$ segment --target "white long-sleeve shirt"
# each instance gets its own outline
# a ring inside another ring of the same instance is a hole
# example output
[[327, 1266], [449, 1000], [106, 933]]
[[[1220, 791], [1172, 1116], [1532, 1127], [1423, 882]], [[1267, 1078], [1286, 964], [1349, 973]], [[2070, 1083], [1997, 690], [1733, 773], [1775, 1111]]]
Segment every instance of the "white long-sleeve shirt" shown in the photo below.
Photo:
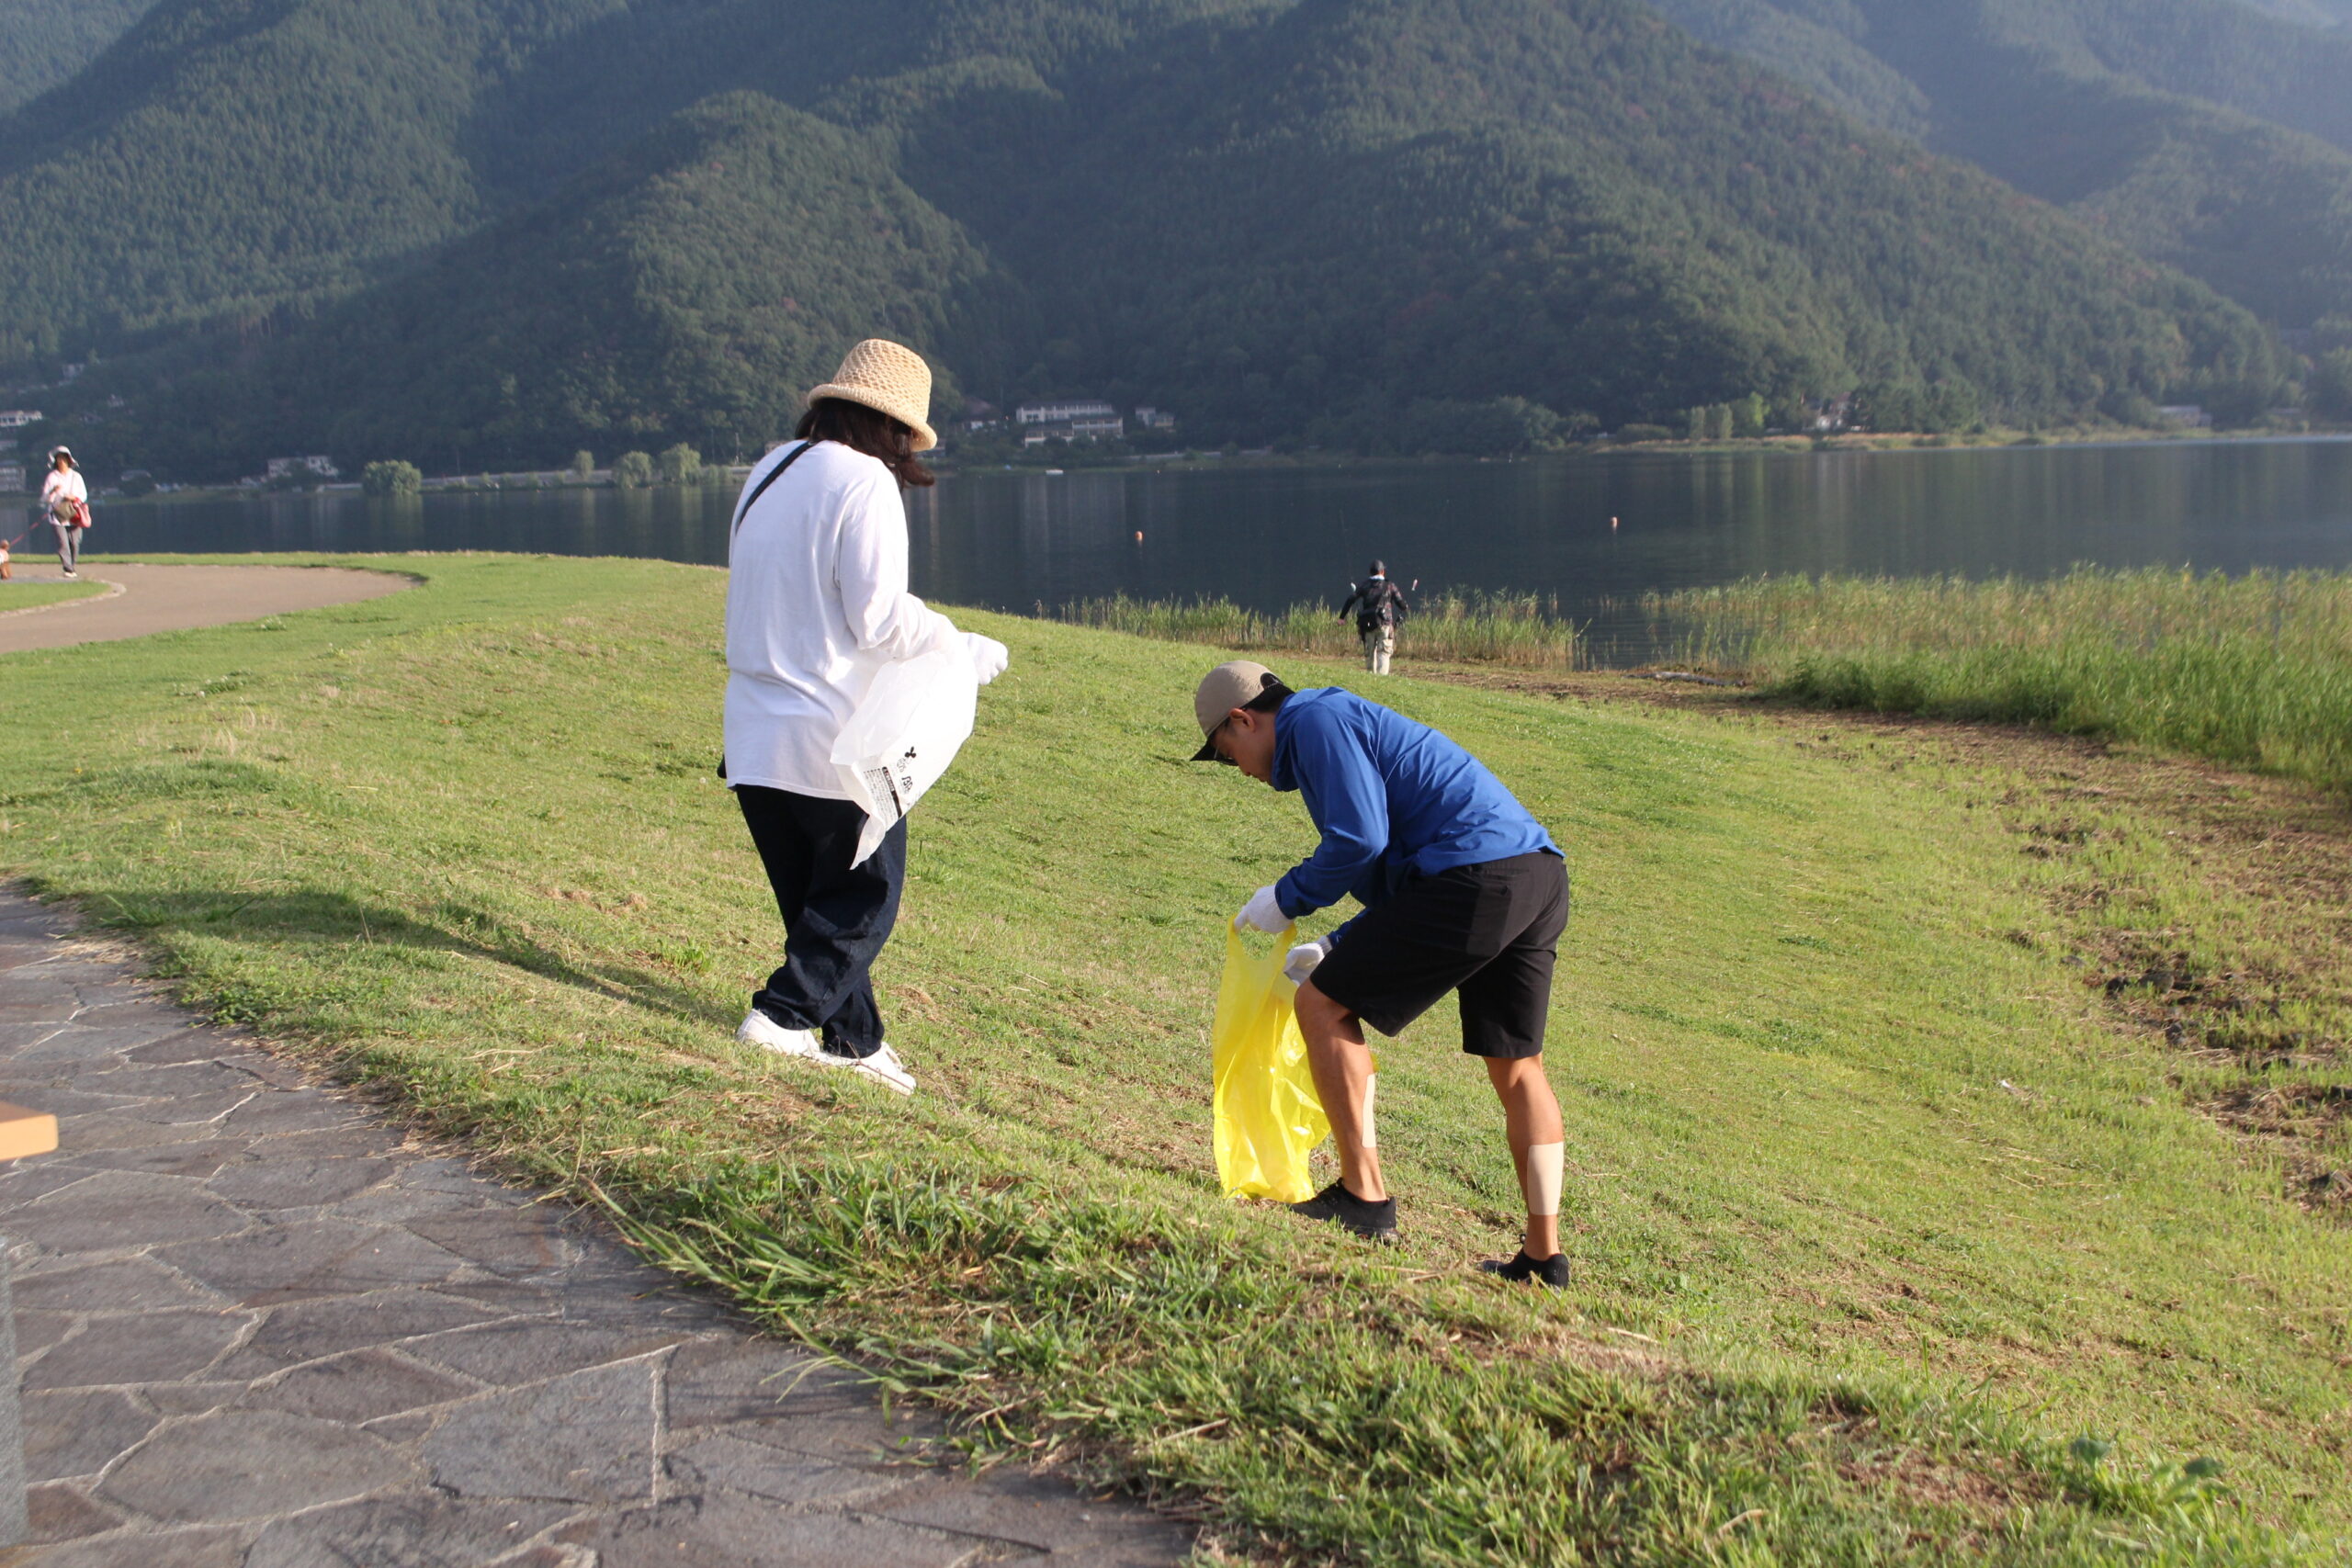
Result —
[[81, 473], [70, 468], [61, 472], [52, 468], [44, 481], [40, 494], [41, 514], [44, 520], [62, 520], [58, 507], [62, 500], [87, 502], [86, 484]]
[[[835, 442], [815, 445], [775, 481], [741, 520], [730, 542], [725, 648], [729, 672], [724, 708], [724, 755], [729, 783], [775, 788], [820, 798], [849, 799], [830, 757], [842, 728], [884, 664], [922, 653], [958, 634], [951, 622], [907, 592], [908, 537], [904, 509], [897, 481], [882, 462]], [[742, 492], [746, 495], [798, 446], [789, 442], [755, 465]]]

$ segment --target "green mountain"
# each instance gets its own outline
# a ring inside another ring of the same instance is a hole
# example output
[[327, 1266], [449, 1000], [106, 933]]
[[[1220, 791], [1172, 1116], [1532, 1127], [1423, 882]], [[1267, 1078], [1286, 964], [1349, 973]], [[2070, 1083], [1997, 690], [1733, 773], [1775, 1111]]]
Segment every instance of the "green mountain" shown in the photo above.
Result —
[[0, 118], [0, 205], [19, 225], [0, 255], [0, 364], [137, 347], [198, 325], [230, 325], [248, 338], [275, 333], [315, 306], [386, 277], [520, 201], [537, 198], [681, 108], [730, 88], [753, 87], [796, 102], [853, 77], [1004, 50], [1047, 63], [1105, 49], [1217, 8], [1216, 0], [160, 0], [146, 22], [84, 72], [67, 101]]
[[0, 125], [0, 208], [12, 215], [12, 243], [0, 249], [0, 361], [122, 348], [200, 322], [230, 321], [250, 334], [272, 330], [272, 312], [346, 294], [481, 221], [491, 210], [464, 141], [465, 122], [522, 54], [605, 6], [594, 0], [162, 0], [142, 22], [95, 61], [62, 95], [21, 108]]
[[0, 0], [0, 115], [74, 77], [108, 45], [119, 38], [154, 4], [154, 0]]
[[[174, 472], [201, 471], [208, 452], [254, 452], [274, 441], [349, 457], [399, 453], [444, 471], [555, 459], [582, 444], [609, 454], [683, 439], [714, 454], [756, 451], [797, 419], [799, 392], [832, 371], [845, 344], [876, 332], [923, 344], [977, 341], [1001, 312], [1002, 287], [962, 231], [895, 176], [885, 143], [755, 95], [737, 92], [693, 107], [535, 205], [498, 220], [407, 275], [330, 309], [286, 343], [243, 364], [198, 363], [178, 372], [164, 402], [175, 414], [145, 436], [148, 459]], [[959, 401], [951, 369], [936, 389], [943, 408]]]
[[2317, 27], [2352, 27], [2352, 0], [2245, 0], [2248, 4], [2264, 12], [2289, 20]]
[[2052, 202], [2142, 254], [2190, 273], [2278, 324], [2298, 328], [2352, 310], [2352, 28], [2328, 32], [2265, 16], [2237, 0], [1652, 0], [1657, 8], [1703, 39], [1758, 60], [1865, 119], [1921, 137], [1932, 148], [1973, 161], [2018, 188]]
[[[1079, 390], [1178, 407], [1191, 436], [1383, 446], [1468, 416], [1618, 424], [1757, 392], [1782, 403], [1869, 389], [2032, 421], [2179, 396], [2252, 412], [2283, 384], [2275, 349], [2245, 310], [1968, 166], [1847, 118], [1757, 66], [1707, 48], [1633, 0], [166, 0], [76, 82], [74, 120], [17, 118], [0, 137], [0, 200], [42, 216], [0, 262], [0, 362], [98, 346], [110, 361], [77, 395], [112, 451], [174, 475], [248, 470], [264, 447], [476, 467], [685, 439], [716, 453], [753, 452], [790, 420], [793, 395], [865, 331], [898, 333], [935, 356], [956, 385], [996, 401]], [[1940, 100], [1889, 55], [1853, 53], [1839, 102], [1884, 124], [1934, 126]], [[1847, 0], [1790, 0], [1787, 47], [1855, 43]]]
[[2088, 403], [2111, 389], [2241, 374], [2263, 358], [2242, 317], [2186, 281], [2133, 264], [1977, 174], [1850, 127], [1737, 62], [1704, 54], [1637, 6], [1521, 0], [1430, 0], [1383, 6], [1321, 0], [1022, 99], [1001, 93], [980, 137], [963, 100], [906, 119], [914, 183], [955, 192], [996, 188], [1058, 149], [1057, 177], [1012, 213], [970, 213], [1007, 267], [1058, 307], [1042, 370], [1076, 384], [1127, 385], [1250, 429], [1279, 431], [1300, 405], [1320, 406], [1340, 426], [1422, 400], [1520, 397], [1611, 424], [1755, 390], [1819, 396], [1865, 381], [1966, 380], [1993, 402], [2029, 417]]

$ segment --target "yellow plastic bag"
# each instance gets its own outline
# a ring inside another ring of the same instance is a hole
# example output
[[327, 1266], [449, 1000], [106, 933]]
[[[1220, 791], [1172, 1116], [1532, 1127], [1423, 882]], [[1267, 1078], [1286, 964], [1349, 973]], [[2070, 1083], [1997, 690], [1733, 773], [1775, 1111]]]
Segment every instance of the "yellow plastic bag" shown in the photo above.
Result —
[[1213, 1030], [1215, 1151], [1222, 1189], [1227, 1197], [1259, 1197], [1295, 1202], [1314, 1196], [1308, 1156], [1329, 1136], [1329, 1127], [1317, 1093], [1294, 1009], [1296, 987], [1282, 972], [1286, 952], [1296, 937], [1294, 927], [1262, 956], [1254, 955], [1228, 924], [1227, 955]]

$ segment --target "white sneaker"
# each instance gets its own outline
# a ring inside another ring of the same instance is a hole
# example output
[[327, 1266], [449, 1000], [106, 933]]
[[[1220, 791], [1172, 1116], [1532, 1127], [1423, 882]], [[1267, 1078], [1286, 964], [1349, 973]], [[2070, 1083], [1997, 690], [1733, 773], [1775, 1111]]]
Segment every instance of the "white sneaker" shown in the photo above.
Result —
[[820, 1054], [820, 1044], [815, 1031], [787, 1029], [755, 1008], [749, 1012], [737, 1032], [736, 1040], [784, 1056], [810, 1057]]
[[902, 1095], [912, 1095], [917, 1083], [894, 1050], [886, 1042], [875, 1053], [861, 1058], [837, 1055], [820, 1048], [813, 1055], [814, 1060], [827, 1066], [850, 1069]]

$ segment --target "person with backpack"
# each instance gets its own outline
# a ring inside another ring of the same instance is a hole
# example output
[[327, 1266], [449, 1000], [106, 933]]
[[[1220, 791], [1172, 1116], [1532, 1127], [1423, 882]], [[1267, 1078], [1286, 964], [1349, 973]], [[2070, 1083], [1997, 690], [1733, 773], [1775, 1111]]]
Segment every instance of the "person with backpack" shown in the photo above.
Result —
[[50, 452], [51, 468], [40, 491], [40, 513], [51, 523], [55, 534], [58, 556], [65, 578], [76, 579], [82, 535], [91, 522], [87, 488], [69, 449], [60, 445]]
[[1299, 791], [1321, 839], [1316, 851], [1275, 883], [1257, 889], [1234, 919], [1234, 927], [1281, 935], [1298, 919], [1353, 896], [1363, 910], [1326, 936], [1292, 947], [1283, 971], [1297, 986], [1295, 1011], [1340, 1165], [1340, 1179], [1293, 1211], [1379, 1242], [1396, 1236], [1398, 1206], [1384, 1186], [1373, 1116], [1374, 1076], [1365, 1027], [1394, 1037], [1450, 992], [1458, 999], [1464, 1053], [1481, 1059], [1505, 1113], [1506, 1135], [1527, 1213], [1518, 1256], [1479, 1267], [1511, 1281], [1557, 1289], [1570, 1279], [1558, 1224], [1565, 1163], [1563, 1118], [1542, 1064], [1557, 946], [1570, 911], [1566, 863], [1546, 830], [1487, 767], [1447, 736], [1339, 687], [1292, 691], [1263, 665], [1237, 660], [1213, 669], [1195, 689], [1195, 717], [1204, 739], [1193, 761], [1227, 762], [1280, 792]]
[[1388, 580], [1383, 560], [1372, 561], [1368, 581], [1351, 585], [1351, 593], [1340, 608], [1339, 617], [1345, 620], [1351, 607], [1356, 607], [1356, 627], [1363, 645], [1366, 671], [1379, 675], [1389, 673], [1397, 626], [1407, 616], [1408, 608], [1404, 593]]
[[729, 535], [723, 773], [734, 793], [777, 900], [786, 931], [786, 959], [754, 995], [737, 1038], [775, 1054], [854, 1073], [909, 1095], [916, 1082], [885, 1036], [870, 971], [893, 930], [905, 878], [908, 829], [902, 816], [864, 861], [856, 856], [866, 811], [842, 784], [832, 749], [880, 669], [946, 646], [963, 649], [983, 685], [1008, 666], [1003, 644], [958, 628], [908, 591], [908, 533], [901, 490], [936, 482], [915, 456], [937, 445], [927, 417], [932, 378], [927, 364], [910, 348], [875, 338], [854, 345], [831, 380], [809, 391], [795, 443], [781, 446], [752, 468]]

